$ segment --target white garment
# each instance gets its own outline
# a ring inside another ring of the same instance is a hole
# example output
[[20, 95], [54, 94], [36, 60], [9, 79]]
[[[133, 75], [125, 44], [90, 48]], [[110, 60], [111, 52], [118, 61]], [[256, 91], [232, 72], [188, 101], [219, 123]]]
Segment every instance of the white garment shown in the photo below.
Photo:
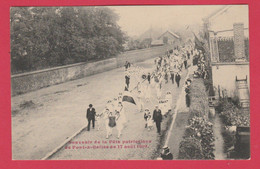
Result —
[[170, 94], [166, 94], [165, 99], [169, 101], [167, 101], [167, 106], [168, 110], [170, 110], [172, 106], [172, 95]]
[[161, 99], [159, 102], [159, 108], [161, 111], [162, 115], [166, 115], [169, 109], [168, 110], [167, 103], [168, 101], [164, 99]]
[[153, 121], [151, 116], [150, 115], [147, 119], [147, 127], [152, 127], [154, 125], [154, 121]]
[[145, 95], [145, 99], [150, 99], [151, 97], [151, 89], [149, 85], [146, 87]]
[[162, 93], [160, 87], [158, 86], [156, 87], [157, 97], [158, 99], [161, 98]]

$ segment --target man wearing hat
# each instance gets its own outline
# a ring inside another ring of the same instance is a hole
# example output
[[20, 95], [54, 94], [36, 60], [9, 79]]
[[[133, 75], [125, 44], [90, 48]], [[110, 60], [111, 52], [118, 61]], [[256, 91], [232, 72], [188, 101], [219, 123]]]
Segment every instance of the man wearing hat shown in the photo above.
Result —
[[170, 151], [168, 146], [164, 146], [161, 154], [161, 158], [164, 160], [173, 160], [173, 156], [171, 152]]
[[95, 119], [96, 113], [95, 109], [94, 109], [92, 104], [89, 104], [89, 109], [88, 107], [86, 117], [88, 121], [88, 132], [90, 129], [90, 124], [92, 120], [92, 126], [94, 129], [95, 125]]
[[157, 104], [155, 107], [155, 109], [153, 113], [153, 119], [156, 124], [157, 130], [157, 131], [160, 135], [161, 129], [162, 115], [161, 111], [158, 106]]

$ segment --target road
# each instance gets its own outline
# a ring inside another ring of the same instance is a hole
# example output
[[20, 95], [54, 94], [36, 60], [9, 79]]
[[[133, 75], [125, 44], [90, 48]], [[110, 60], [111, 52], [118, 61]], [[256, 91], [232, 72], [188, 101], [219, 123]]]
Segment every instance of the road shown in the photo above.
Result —
[[[17, 96], [12, 97], [12, 149], [13, 159], [25, 160], [26, 159], [40, 159], [50, 152], [83, 126], [86, 125], [85, 113], [89, 103], [92, 103], [98, 112], [104, 109], [107, 100], [116, 97], [124, 88], [124, 68], [120, 68], [84, 78], [53, 86]], [[117, 131], [113, 131], [114, 136], [109, 139], [112, 140], [122, 141], [133, 140], [146, 140], [151, 142], [146, 147], [131, 148], [129, 143], [127, 149], [122, 149], [116, 148], [107, 150], [103, 149], [88, 150], [84, 149], [78, 150], [73, 150], [63, 149], [55, 154], [51, 159], [151, 159], [157, 151], [161, 138], [157, 136], [155, 129], [148, 131], [144, 128], [143, 114], [138, 112], [136, 106], [130, 105], [126, 105], [126, 111], [128, 122], [122, 133], [122, 137], [118, 140], [115, 137]], [[73, 139], [73, 141], [110, 141], [105, 139], [105, 130], [101, 119], [100, 124], [100, 132], [95, 129], [88, 132], [84, 130], [80, 135]], [[167, 90], [171, 90], [173, 95], [173, 107], [176, 103], [178, 94], [182, 88], [176, 88], [176, 84], [165, 84], [163, 92], [164, 94]], [[153, 69], [153, 58], [144, 62], [137, 63], [137, 65], [147, 70]], [[144, 106], [151, 108], [157, 103], [157, 99], [153, 98]], [[162, 127], [166, 130], [170, 116], [164, 120]], [[130, 88], [135, 87], [136, 81], [131, 78]], [[183, 77], [186, 76], [186, 69], [183, 73]], [[153, 95], [155, 98], [155, 90], [152, 90]], [[183, 78], [180, 84], [183, 85]]]

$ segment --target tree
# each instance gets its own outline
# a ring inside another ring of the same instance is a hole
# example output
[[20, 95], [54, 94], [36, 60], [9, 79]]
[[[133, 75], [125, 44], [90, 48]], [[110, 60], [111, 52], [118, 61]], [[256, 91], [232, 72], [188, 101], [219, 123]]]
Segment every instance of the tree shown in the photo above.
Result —
[[97, 59], [103, 59], [114, 56], [123, 51], [123, 45], [126, 40], [126, 36], [121, 30], [117, 23], [119, 17], [110, 9], [106, 7], [13, 7], [10, 12], [11, 30], [11, 67], [12, 73], [16, 73], [41, 69], [45, 68]]

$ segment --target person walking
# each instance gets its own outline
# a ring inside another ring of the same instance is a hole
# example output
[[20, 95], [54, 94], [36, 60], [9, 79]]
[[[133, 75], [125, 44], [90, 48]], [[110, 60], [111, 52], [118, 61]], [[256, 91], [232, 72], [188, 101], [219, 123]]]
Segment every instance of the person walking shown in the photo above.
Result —
[[189, 78], [186, 82], [185, 90], [186, 96], [185, 94], [186, 107], [190, 107], [190, 87], [191, 81]]
[[148, 108], [146, 108], [144, 113], [145, 127], [146, 129], [147, 127], [148, 112], [149, 113], [150, 113]]
[[172, 71], [170, 71], [170, 78], [172, 82], [173, 85], [174, 83], [174, 72]]
[[178, 71], [175, 77], [175, 80], [177, 84], [177, 87], [179, 87], [180, 82], [181, 78], [180, 73], [179, 75]]
[[157, 130], [157, 134], [158, 132], [160, 136], [161, 130], [161, 125], [162, 119], [162, 115], [161, 111], [158, 107], [158, 104], [157, 106], [156, 104], [155, 109], [153, 113], [153, 120], [156, 124]]
[[140, 89], [138, 92], [137, 98], [138, 102], [137, 101], [138, 105], [137, 103], [140, 113], [141, 111], [142, 113], [144, 104], [143, 101], [143, 96], [144, 98], [143, 93]]
[[117, 115], [114, 110], [113, 113], [111, 110], [107, 109], [106, 108], [105, 114], [104, 118], [105, 116], [106, 135], [106, 139], [107, 139], [112, 135], [112, 131], [114, 127], [115, 128], [117, 124], [116, 123], [118, 117], [118, 113]]
[[126, 119], [123, 106], [121, 102], [119, 103], [118, 104], [118, 108], [115, 112], [116, 116], [116, 127], [118, 132], [118, 136], [116, 137], [119, 139], [122, 133], [123, 127], [124, 129], [124, 124], [126, 123]]
[[92, 104], [89, 104], [89, 109], [88, 107], [86, 117], [88, 121], [88, 132], [90, 129], [90, 124], [92, 120], [92, 126], [94, 130], [95, 124], [95, 119], [96, 113], [95, 109], [94, 109]]
[[151, 81], [151, 74], [149, 73], [148, 72], [147, 79], [150, 85]]
[[165, 72], [164, 76], [165, 82], [165, 84], [168, 83], [168, 74], [169, 73]]
[[125, 76], [125, 80], [127, 89], [129, 89], [130, 80], [130, 76], [128, 74], [126, 75]]

